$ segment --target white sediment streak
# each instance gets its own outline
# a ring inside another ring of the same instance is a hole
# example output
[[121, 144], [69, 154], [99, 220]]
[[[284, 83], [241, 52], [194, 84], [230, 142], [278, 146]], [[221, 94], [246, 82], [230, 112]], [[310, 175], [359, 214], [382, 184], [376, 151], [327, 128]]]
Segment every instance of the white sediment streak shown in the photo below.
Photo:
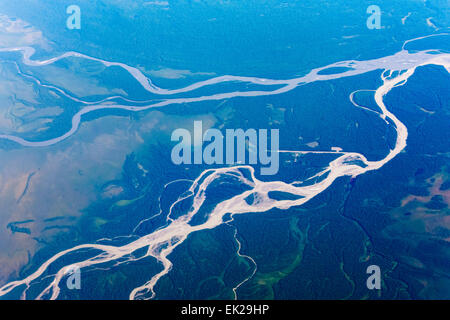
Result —
[[[76, 57], [99, 62], [108, 67], [119, 67], [129, 72], [142, 87], [149, 92], [158, 95], [170, 95], [190, 92], [203, 87], [228, 82], [252, 83], [263, 86], [283, 86], [274, 90], [262, 91], [239, 91], [187, 98], [173, 98], [142, 106], [132, 106], [116, 104], [111, 102], [96, 104], [80, 99], [72, 98], [77, 102], [88, 104], [73, 116], [71, 130], [58, 137], [43, 141], [29, 141], [13, 135], [0, 134], [0, 138], [12, 141], [27, 147], [43, 147], [50, 146], [66, 139], [74, 134], [80, 126], [83, 115], [99, 110], [118, 109], [134, 112], [163, 107], [168, 105], [227, 99], [237, 97], [251, 97], [281, 94], [293, 90], [298, 86], [317, 81], [324, 81], [353, 76], [381, 69], [389, 70], [393, 72], [414, 68], [433, 59], [433, 50], [410, 53], [404, 49], [394, 55], [377, 59], [362, 61], [350, 60], [336, 63], [323, 67], [314, 69], [303, 77], [285, 80], [278, 80], [250, 77], [234, 76], [226, 75], [195, 83], [186, 87], [172, 90], [162, 89], [152, 84], [150, 80], [140, 70], [122, 63], [111, 62], [91, 57], [75, 52], [68, 52], [56, 57], [46, 60], [38, 61], [30, 59], [36, 50], [30, 47], [19, 47], [17, 48], [2, 48], [0, 52], [21, 52], [23, 57], [23, 63], [29, 66], [44, 66], [69, 57]], [[321, 71], [335, 67], [348, 68], [348, 70], [335, 74], [320, 74]], [[70, 95], [64, 92], [65, 97]], [[63, 90], [58, 87], [59, 92]]]
[[[405, 149], [408, 133], [406, 126], [389, 111], [382, 98], [394, 87], [405, 84], [417, 67], [431, 64], [443, 66], [448, 70], [450, 66], [450, 54], [425, 51], [411, 53], [404, 50], [392, 56], [366, 61], [344, 61], [313, 70], [303, 77], [287, 80], [275, 80], [247, 77], [224, 76], [202, 81], [181, 89], [171, 90], [162, 89], [155, 86], [138, 70], [120, 63], [109, 62], [72, 52], [44, 61], [34, 61], [29, 59], [34, 52], [33, 48], [13, 48], [0, 51], [22, 51], [24, 64], [42, 66], [70, 56], [74, 56], [101, 62], [106, 66], [119, 66], [126, 70], [147, 90], [153, 93], [166, 95], [191, 91], [209, 85], [230, 81], [248, 82], [260, 85], [284, 85], [280, 88], [272, 91], [231, 92], [193, 98], [185, 98], [169, 99], [150, 105], [139, 107], [116, 105], [101, 105], [87, 106], [73, 117], [71, 130], [61, 137], [41, 142], [30, 142], [20, 138], [4, 134], [0, 138], [8, 139], [29, 147], [49, 146], [62, 140], [75, 133], [80, 123], [82, 115], [95, 110], [110, 108], [138, 111], [171, 104], [224, 99], [244, 96], [248, 97], [283, 93], [289, 91], [302, 84], [353, 76], [376, 70], [389, 71], [389, 76], [381, 75], [382, 84], [375, 92], [374, 97], [380, 111], [375, 113], [385, 120], [389, 120], [394, 124], [397, 135], [395, 146], [382, 160], [370, 161], [362, 154], [350, 152], [333, 152], [337, 157], [321, 172], [315, 175], [319, 181], [311, 185], [301, 186], [281, 181], [260, 181], [255, 176], [253, 167], [244, 165], [240, 166], [205, 170], [192, 184], [187, 194], [192, 196], [193, 202], [190, 211], [174, 219], [169, 218], [166, 226], [121, 246], [94, 244], [85, 244], [62, 251], [49, 259], [34, 272], [24, 279], [11, 282], [0, 288], [0, 296], [4, 296], [16, 288], [24, 287], [22, 298], [26, 298], [27, 289], [36, 281], [47, 275], [48, 267], [67, 254], [88, 248], [102, 251], [90, 258], [61, 268], [56, 274], [51, 276], [51, 282], [36, 298], [56, 299], [60, 292], [60, 282], [64, 275], [67, 267], [75, 266], [85, 268], [125, 259], [139, 249], [146, 249], [146, 253], [138, 258], [155, 257], [162, 265], [163, 269], [147, 282], [131, 291], [129, 298], [134, 299], [154, 298], [155, 294], [154, 288], [158, 281], [170, 271], [173, 266], [168, 257], [191, 233], [202, 230], [212, 229], [224, 223], [224, 216], [228, 214], [232, 217], [237, 214], [265, 212], [274, 208], [287, 209], [293, 206], [300, 206], [325, 190], [339, 177], [348, 176], [354, 177], [369, 171], [379, 169]], [[206, 197], [205, 192], [211, 184], [225, 176], [232, 176], [241, 184], [247, 187], [246, 191], [218, 203], [199, 225], [189, 224], [202, 207]], [[269, 197], [269, 193], [273, 191], [292, 194], [299, 197], [294, 200], [276, 200]], [[325, 75], [317, 74], [322, 70], [336, 66], [352, 68], [339, 74]], [[170, 211], [178, 201], [183, 201], [187, 196], [172, 204]], [[306, 151], [310, 153], [322, 153], [325, 151]], [[301, 151], [283, 151], [284, 152], [305, 153]], [[244, 257], [250, 258], [241, 254], [239, 245], [238, 254]], [[239, 284], [233, 290], [235, 294]], [[354, 103], [353, 95], [349, 98]]]

